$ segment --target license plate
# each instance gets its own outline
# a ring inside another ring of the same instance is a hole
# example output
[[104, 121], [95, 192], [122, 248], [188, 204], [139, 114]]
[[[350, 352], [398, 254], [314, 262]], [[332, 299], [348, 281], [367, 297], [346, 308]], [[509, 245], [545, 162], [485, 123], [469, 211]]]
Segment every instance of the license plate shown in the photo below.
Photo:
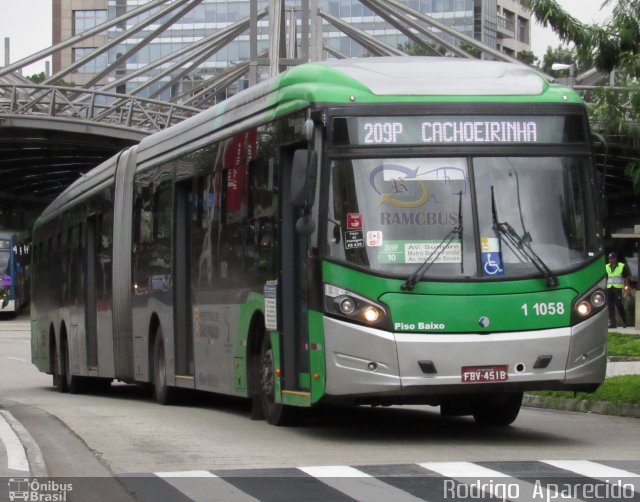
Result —
[[472, 366], [462, 367], [461, 372], [461, 378], [463, 383], [501, 382], [508, 380], [508, 365], [495, 365], [493, 366]]

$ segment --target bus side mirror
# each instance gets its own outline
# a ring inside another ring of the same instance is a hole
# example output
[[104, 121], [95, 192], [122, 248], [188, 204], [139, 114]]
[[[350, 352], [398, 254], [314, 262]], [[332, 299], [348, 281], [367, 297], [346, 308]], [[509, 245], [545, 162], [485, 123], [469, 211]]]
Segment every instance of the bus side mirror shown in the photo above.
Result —
[[313, 205], [316, 185], [317, 171], [317, 153], [307, 149], [299, 149], [294, 152], [291, 176], [291, 205], [308, 209]]

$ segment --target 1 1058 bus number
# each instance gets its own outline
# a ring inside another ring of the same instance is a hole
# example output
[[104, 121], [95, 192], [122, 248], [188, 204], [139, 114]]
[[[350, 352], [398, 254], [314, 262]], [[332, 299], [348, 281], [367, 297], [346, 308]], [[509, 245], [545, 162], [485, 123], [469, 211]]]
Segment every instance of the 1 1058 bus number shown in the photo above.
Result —
[[529, 316], [530, 308], [532, 315], [539, 316], [546, 316], [563, 315], [565, 312], [565, 308], [564, 303], [560, 302], [543, 302], [539, 303], [536, 303], [531, 306], [524, 304], [521, 307], [525, 316]]

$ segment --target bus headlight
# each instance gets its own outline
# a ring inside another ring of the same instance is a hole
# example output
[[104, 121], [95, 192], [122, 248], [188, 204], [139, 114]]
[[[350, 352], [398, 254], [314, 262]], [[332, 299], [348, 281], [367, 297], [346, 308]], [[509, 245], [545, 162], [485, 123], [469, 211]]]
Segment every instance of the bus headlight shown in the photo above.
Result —
[[362, 311], [362, 316], [365, 321], [372, 324], [378, 321], [382, 313], [375, 307], [371, 306], [366, 306]]
[[356, 307], [355, 301], [351, 297], [345, 296], [339, 300], [338, 304], [341, 312], [346, 315], [351, 315], [355, 311]]
[[590, 304], [589, 303], [589, 302], [584, 301], [579, 303], [576, 307], [576, 311], [580, 316], [585, 317], [590, 314], [592, 309]]
[[605, 305], [606, 301], [606, 297], [603, 291], [598, 289], [592, 294], [590, 299], [591, 303], [594, 307], [599, 308]]
[[606, 305], [606, 295], [604, 289], [606, 283], [603, 281], [575, 300], [572, 315], [572, 324], [576, 324], [592, 316], [603, 309]]
[[350, 291], [328, 284], [324, 284], [324, 296], [325, 312], [330, 315], [345, 319], [362, 324], [391, 331], [391, 322], [386, 308], [381, 304]]

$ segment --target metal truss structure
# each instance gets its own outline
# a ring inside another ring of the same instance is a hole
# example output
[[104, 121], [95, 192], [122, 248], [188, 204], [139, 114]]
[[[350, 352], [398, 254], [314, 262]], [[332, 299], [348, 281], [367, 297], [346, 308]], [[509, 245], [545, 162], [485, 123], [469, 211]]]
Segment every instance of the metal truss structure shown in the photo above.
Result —
[[[151, 0], [137, 8], [60, 43], [0, 69], [0, 79], [31, 64], [97, 35], [105, 35], [115, 27], [136, 22], [122, 33], [113, 32], [107, 43], [57, 73], [46, 78], [42, 85], [54, 85], [71, 73], [102, 56], [111, 49], [127, 42], [127, 50], [81, 86], [74, 87], [83, 91], [78, 96], [70, 98], [70, 103], [84, 102], [90, 99], [86, 92], [94, 90], [99, 82], [102, 92], [120, 88], [143, 76], [145, 82], [127, 91], [129, 96], [137, 96], [156, 82], [163, 83], [149, 98], [157, 98], [167, 89], [180, 82], [187, 75], [194, 74], [206, 60], [243, 34], [249, 35], [250, 56], [248, 61], [239, 62], [214, 75], [203, 75], [196, 89], [175, 95], [170, 101], [202, 109], [212, 105], [211, 98], [248, 73], [250, 86], [259, 80], [259, 67], [268, 67], [268, 76], [274, 76], [288, 67], [311, 61], [321, 61], [327, 52], [335, 57], [345, 57], [327, 46], [322, 39], [323, 21], [333, 26], [363, 47], [373, 56], [406, 55], [402, 50], [392, 46], [318, 8], [317, 0], [299, 0], [299, 9], [292, 0], [268, 0], [268, 9], [258, 10], [258, 0], [250, 0], [250, 16], [189, 44], [181, 49], [131, 72], [122, 72], [126, 65], [140, 50], [162, 35], [204, 0]], [[512, 58], [396, 0], [361, 0], [362, 4], [370, 9], [418, 46], [429, 52], [461, 57], [472, 57], [465, 49], [442, 38], [442, 32], [479, 52], [486, 58], [517, 62]], [[267, 53], [258, 53], [258, 22], [268, 18], [269, 48]], [[120, 109], [125, 98], [119, 97], [105, 101]], [[142, 37], [141, 32], [155, 23], [161, 23], [157, 28]], [[112, 118], [118, 113], [105, 113]]]
[[70, 87], [33, 84], [27, 83], [0, 84], [0, 118], [3, 127], [16, 126], [21, 123], [37, 121], [37, 127], [77, 131], [80, 124], [84, 130], [92, 134], [99, 134], [139, 141], [150, 132], [155, 132], [166, 128], [200, 112], [197, 108], [132, 96], [126, 96], [95, 90], [80, 90]]

